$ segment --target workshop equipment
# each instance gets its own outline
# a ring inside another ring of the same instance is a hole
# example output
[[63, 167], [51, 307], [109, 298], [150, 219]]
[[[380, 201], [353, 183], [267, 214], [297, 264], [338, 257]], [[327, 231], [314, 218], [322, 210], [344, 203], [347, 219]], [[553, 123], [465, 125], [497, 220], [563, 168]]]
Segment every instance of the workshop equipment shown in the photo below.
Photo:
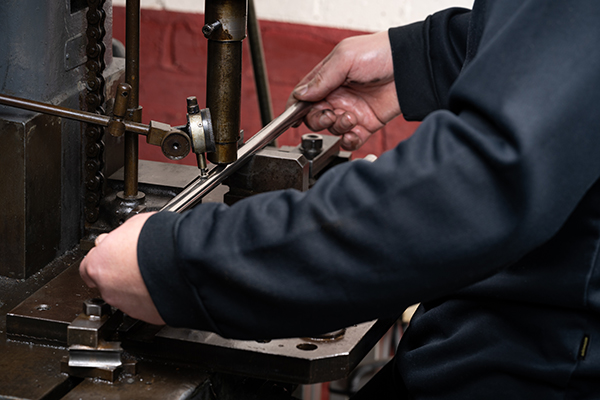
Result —
[[[259, 192], [291, 188], [307, 191], [320, 174], [336, 164], [349, 161], [349, 153], [341, 152], [339, 137], [307, 133], [297, 146], [272, 147], [267, 145], [306, 114], [310, 105], [298, 102], [272, 121], [268, 96], [261, 95], [261, 111], [265, 127], [244, 143], [240, 139], [241, 50], [247, 27], [258, 30], [252, 3], [245, 0], [207, 0], [204, 33], [209, 42], [206, 108], [202, 109], [195, 95], [186, 99], [187, 120], [175, 127], [162, 122], [141, 123], [139, 64], [140, 0], [127, 0], [126, 59], [112, 57], [112, 0], [69, 0], [41, 3], [35, 0], [4, 0], [0, 4], [0, 89], [0, 164], [3, 205], [0, 216], [0, 398], [23, 399], [108, 399], [113, 398], [190, 399], [213, 393], [219, 398], [241, 400], [266, 393], [286, 395], [298, 384], [322, 382], [345, 377], [391, 325], [391, 321], [370, 322], [318, 337], [262, 341], [231, 341], [209, 332], [153, 326], [133, 319], [106, 304], [95, 289], [88, 288], [79, 277], [78, 265], [98, 234], [112, 230], [134, 214], [156, 210], [184, 212], [203, 200], [234, 202]], [[199, 167], [138, 161], [137, 136], [144, 135], [148, 144], [160, 146], [166, 158], [178, 159], [194, 151]], [[261, 58], [259, 35], [252, 34], [254, 57]], [[262, 91], [268, 93], [263, 72]]]

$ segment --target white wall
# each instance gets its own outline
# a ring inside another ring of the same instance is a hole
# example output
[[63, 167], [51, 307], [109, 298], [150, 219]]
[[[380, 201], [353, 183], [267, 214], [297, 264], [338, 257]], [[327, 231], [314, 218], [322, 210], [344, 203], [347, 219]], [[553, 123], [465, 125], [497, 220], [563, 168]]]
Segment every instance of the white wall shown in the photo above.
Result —
[[[263, 19], [331, 27], [346, 28], [368, 31], [377, 31], [386, 29], [391, 26], [402, 25], [423, 19], [428, 15], [438, 10], [454, 6], [471, 7], [474, 0], [255, 0], [256, 11], [259, 19]], [[161, 9], [174, 11], [204, 13], [204, 0], [141, 0], [142, 8]], [[113, 0], [113, 5], [125, 5], [125, 0]]]

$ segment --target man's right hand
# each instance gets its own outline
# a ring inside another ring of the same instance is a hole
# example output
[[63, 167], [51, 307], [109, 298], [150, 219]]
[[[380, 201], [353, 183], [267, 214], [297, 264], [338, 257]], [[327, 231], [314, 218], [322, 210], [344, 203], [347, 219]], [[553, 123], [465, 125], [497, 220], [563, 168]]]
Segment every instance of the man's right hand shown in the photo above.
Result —
[[360, 147], [372, 134], [401, 113], [395, 86], [391, 49], [387, 31], [373, 34], [348, 38], [339, 43], [329, 55], [301, 80], [292, 93], [288, 101], [288, 106], [299, 100], [315, 103], [303, 122], [312, 130], [317, 131], [325, 129], [336, 135], [342, 135], [342, 147], [347, 150], [354, 150]]

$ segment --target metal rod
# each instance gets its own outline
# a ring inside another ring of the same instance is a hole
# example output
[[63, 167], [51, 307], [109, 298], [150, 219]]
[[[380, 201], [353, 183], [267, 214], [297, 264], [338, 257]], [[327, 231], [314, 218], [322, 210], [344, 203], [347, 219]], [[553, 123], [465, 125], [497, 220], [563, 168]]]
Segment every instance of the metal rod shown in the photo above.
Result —
[[196, 204], [207, 194], [247, 162], [249, 158], [283, 133], [291, 126], [306, 115], [310, 107], [310, 103], [300, 102], [293, 105], [282, 114], [262, 129], [247, 141], [247, 143], [238, 150], [236, 162], [226, 165], [218, 165], [210, 171], [207, 177], [199, 177], [191, 183], [178, 195], [163, 207], [160, 211], [168, 211], [180, 213], [191, 208]]
[[236, 160], [237, 146], [240, 130], [242, 66], [242, 40], [246, 37], [247, 11], [247, 0], [205, 0], [205, 34], [208, 40], [207, 53], [207, 76], [206, 105], [211, 114], [214, 131], [216, 151], [208, 154], [209, 160], [216, 164], [228, 164]]
[[[141, 122], [141, 110], [138, 111], [139, 107], [139, 50], [140, 28], [140, 0], [126, 0], [126, 81], [132, 88], [129, 100], [129, 109], [132, 114], [133, 121], [137, 122]], [[136, 198], [138, 191], [138, 159], [139, 155], [138, 142], [138, 134], [131, 132], [125, 132], [125, 154], [124, 177], [124, 194], [125, 198]]]
[[250, 47], [255, 83], [259, 105], [262, 126], [267, 125], [273, 118], [273, 112], [266, 65], [260, 27], [255, 11], [254, 0], [249, 0], [248, 5], [248, 36]]
[[[62, 107], [17, 97], [0, 94], [0, 104], [30, 111], [47, 114], [69, 119], [101, 126], [106, 127], [110, 121], [110, 117], [103, 115]], [[126, 131], [138, 134], [147, 135], [149, 131], [149, 126], [144, 124], [128, 121], [123, 121]]]

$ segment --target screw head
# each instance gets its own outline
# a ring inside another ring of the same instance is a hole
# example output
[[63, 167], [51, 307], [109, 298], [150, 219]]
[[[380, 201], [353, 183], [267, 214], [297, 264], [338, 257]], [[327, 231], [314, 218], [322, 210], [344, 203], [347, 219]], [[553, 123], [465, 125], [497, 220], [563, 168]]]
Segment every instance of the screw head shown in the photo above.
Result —
[[222, 26], [220, 25], [222, 25], [220, 21], [216, 21], [211, 24], [207, 24], [203, 26], [202, 31], [204, 35], [208, 40], [216, 30]]

